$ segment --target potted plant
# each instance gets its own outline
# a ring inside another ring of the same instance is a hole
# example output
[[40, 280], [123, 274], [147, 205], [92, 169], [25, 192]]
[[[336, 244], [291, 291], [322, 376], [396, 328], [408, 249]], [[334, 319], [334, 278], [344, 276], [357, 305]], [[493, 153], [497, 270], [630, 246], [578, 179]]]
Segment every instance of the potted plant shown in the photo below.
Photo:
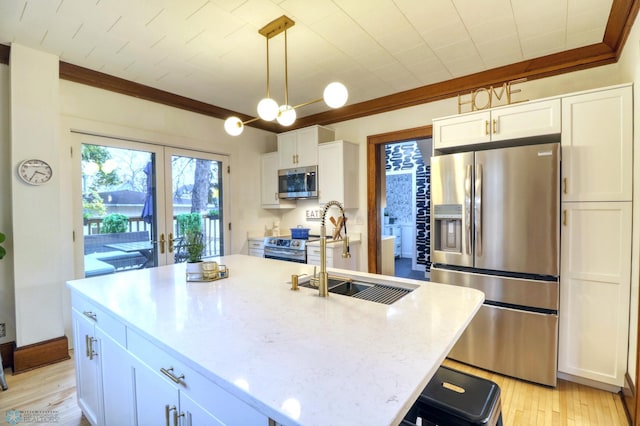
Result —
[[185, 243], [187, 251], [187, 263], [194, 263], [201, 262], [204, 250], [203, 236], [201, 232], [193, 231], [188, 231], [185, 235]]
[[181, 243], [186, 251], [187, 269], [187, 278], [193, 277], [194, 279], [198, 279], [202, 277], [202, 270], [201, 266], [203, 253], [205, 248], [202, 231], [202, 215], [199, 213], [192, 213], [188, 214], [181, 214], [176, 217], [182, 241]]

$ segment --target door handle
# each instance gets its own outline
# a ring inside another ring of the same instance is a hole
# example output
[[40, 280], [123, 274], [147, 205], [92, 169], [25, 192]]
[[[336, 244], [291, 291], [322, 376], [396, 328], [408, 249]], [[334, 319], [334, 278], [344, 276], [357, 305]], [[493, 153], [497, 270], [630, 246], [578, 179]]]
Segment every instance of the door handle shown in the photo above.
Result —
[[471, 191], [472, 169], [472, 165], [468, 164], [466, 168], [466, 172], [464, 184], [465, 188], [465, 246], [466, 244], [465, 250], [467, 255], [471, 255]]
[[174, 242], [173, 233], [169, 233], [168, 246], [168, 251], [169, 253], [173, 253], [174, 249]]
[[160, 247], [160, 253], [163, 254], [165, 253], [165, 242], [166, 242], [164, 233], [162, 233], [160, 237], [159, 243]]
[[476, 249], [476, 256], [482, 256], [482, 187], [483, 169], [482, 164], [477, 164], [476, 169], [475, 191], [474, 208], [474, 218], [476, 238], [475, 237]]
[[566, 194], [567, 194], [567, 178], [565, 178], [567, 177], [563, 178], [563, 193]]
[[489, 135], [489, 121], [487, 120], [485, 120], [485, 135]]
[[497, 133], [497, 121], [498, 120], [494, 119], [492, 121], [492, 133], [495, 134]]
[[567, 210], [565, 210], [567, 209], [563, 210], [563, 226], [567, 226]]

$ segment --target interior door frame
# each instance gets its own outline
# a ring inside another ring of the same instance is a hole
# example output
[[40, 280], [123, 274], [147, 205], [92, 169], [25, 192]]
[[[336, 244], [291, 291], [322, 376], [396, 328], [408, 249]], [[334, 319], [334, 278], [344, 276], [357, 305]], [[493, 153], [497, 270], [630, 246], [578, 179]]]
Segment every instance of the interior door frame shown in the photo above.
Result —
[[377, 274], [381, 273], [381, 220], [382, 190], [385, 179], [384, 161], [385, 157], [385, 144], [428, 138], [432, 138], [432, 125], [419, 127], [374, 135], [367, 136], [367, 223], [368, 241], [367, 245], [368, 263], [368, 272]]

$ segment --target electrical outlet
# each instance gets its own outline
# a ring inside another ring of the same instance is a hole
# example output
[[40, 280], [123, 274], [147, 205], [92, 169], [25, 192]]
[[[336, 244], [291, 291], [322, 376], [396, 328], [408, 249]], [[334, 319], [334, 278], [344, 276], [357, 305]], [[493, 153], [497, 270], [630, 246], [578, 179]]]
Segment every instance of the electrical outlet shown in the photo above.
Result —
[[5, 337], [6, 335], [6, 323], [0, 323], [0, 338]]

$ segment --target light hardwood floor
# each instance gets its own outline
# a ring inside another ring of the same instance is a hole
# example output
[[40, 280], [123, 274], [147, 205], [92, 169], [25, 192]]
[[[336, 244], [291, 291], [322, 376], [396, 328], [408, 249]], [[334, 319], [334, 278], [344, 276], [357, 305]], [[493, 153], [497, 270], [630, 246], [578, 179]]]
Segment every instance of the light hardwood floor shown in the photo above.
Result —
[[[513, 379], [448, 360], [445, 365], [494, 381], [500, 386], [504, 426], [536, 425], [564, 425], [575, 426], [582, 425], [605, 426], [628, 425], [621, 401], [618, 395], [569, 382], [560, 380], [556, 389], [536, 385]], [[89, 422], [85, 419], [77, 405], [75, 389], [75, 376], [73, 359], [14, 376], [5, 370], [9, 390], [0, 393], [0, 424], [5, 424], [5, 417], [10, 410], [55, 412], [58, 420], [53, 425], [88, 426]], [[30, 424], [44, 424], [20, 422], [19, 426]]]
[[605, 426], [628, 425], [621, 399], [619, 395], [570, 382], [560, 379], [556, 388], [542, 386], [510, 378], [483, 370], [450, 360], [445, 360], [444, 365], [468, 373], [491, 380], [501, 388], [501, 399], [504, 425], [530, 425], [534, 426], [549, 425], [563, 425], [576, 426], [580, 425]]

